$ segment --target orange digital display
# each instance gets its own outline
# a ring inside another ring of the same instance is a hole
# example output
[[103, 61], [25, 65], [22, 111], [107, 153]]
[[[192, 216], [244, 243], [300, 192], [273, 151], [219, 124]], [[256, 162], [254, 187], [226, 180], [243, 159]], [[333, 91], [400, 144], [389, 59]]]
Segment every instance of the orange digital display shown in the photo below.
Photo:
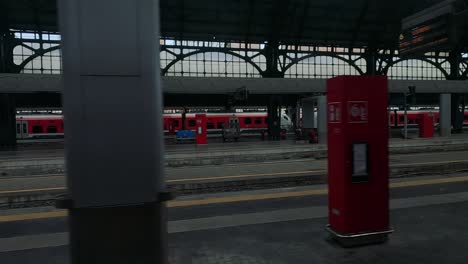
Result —
[[415, 36], [419, 35], [426, 32], [430, 31], [433, 28], [430, 26], [422, 26], [424, 27], [417, 28], [412, 31], [412, 35]]
[[450, 25], [448, 17], [444, 15], [430, 20], [415, 26], [406, 29], [401, 33], [399, 41], [399, 49], [400, 55], [422, 54], [429, 51], [440, 50], [446, 48], [449, 43], [449, 25]]

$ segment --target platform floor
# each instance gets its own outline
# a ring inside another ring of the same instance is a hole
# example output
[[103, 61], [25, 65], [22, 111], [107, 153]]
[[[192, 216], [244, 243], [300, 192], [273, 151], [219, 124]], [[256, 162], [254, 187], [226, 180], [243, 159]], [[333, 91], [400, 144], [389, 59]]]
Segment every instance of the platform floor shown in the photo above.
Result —
[[[395, 231], [386, 244], [346, 249], [340, 247], [330, 241], [324, 227], [327, 223], [327, 190], [325, 185], [283, 189], [187, 196], [169, 203], [169, 252], [171, 264], [206, 264], [217, 263], [241, 264], [266, 263], [277, 264], [340, 263], [353, 264], [370, 263], [375, 264], [438, 263], [465, 264], [468, 257], [466, 247], [468, 240], [468, 191], [468, 174], [456, 174], [448, 176], [421, 177], [416, 179], [396, 179], [391, 181], [391, 224]], [[2, 264], [36, 264], [69, 263], [68, 240], [66, 221], [66, 213], [49, 208], [33, 208], [0, 211], [0, 259]]]

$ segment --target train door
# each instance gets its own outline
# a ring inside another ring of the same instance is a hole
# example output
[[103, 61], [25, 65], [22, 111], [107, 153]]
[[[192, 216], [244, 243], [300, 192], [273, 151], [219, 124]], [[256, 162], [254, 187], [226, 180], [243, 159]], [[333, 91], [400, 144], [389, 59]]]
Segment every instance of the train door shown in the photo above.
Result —
[[24, 120], [17, 120], [16, 123], [16, 137], [19, 139], [27, 138], [29, 137], [28, 130], [28, 122]]
[[16, 120], [16, 138], [18, 139], [22, 138], [22, 129], [21, 125], [22, 121], [20, 120]]

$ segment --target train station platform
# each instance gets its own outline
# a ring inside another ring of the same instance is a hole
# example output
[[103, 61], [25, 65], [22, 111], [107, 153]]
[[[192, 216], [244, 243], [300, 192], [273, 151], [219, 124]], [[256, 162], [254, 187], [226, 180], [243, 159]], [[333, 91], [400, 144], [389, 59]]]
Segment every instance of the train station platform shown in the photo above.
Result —
[[[327, 222], [327, 185], [319, 185], [300, 187], [211, 194], [202, 194], [180, 197], [168, 203], [169, 263], [174, 264], [200, 263], [207, 264], [230, 263], [234, 264], [337, 263], [355, 264], [368, 263], [392, 264], [421, 263], [438, 263], [465, 264], [468, 257], [466, 246], [468, 242], [468, 213], [465, 209], [468, 205], [468, 175], [463, 174], [448, 175], [414, 178], [392, 179], [390, 185], [391, 225], [395, 231], [391, 234], [387, 243], [355, 248], [341, 248], [330, 240], [325, 228]], [[70, 263], [68, 243], [67, 212], [49, 207], [37, 207], [7, 210], [0, 210], [0, 258], [2, 264], [11, 264]]]
[[[325, 145], [313, 144], [300, 141], [287, 140], [283, 141], [248, 141], [233, 143], [210, 142], [206, 145], [197, 146], [193, 144], [167, 144], [166, 149], [166, 180], [170, 189], [178, 195], [257, 189], [261, 189], [326, 183], [327, 177], [327, 150]], [[33, 206], [53, 203], [57, 194], [65, 193], [65, 172], [63, 143], [52, 143], [39, 145], [30, 143], [22, 146], [14, 151], [0, 151], [0, 208], [10, 207]], [[445, 174], [468, 170], [468, 134], [461, 134], [446, 138], [416, 139], [390, 139], [390, 161], [391, 177], [404, 177], [435, 174]]]
[[[196, 166], [216, 166], [229, 164], [248, 163], [273, 162], [302, 159], [310, 159], [319, 160], [326, 159], [327, 155], [326, 145], [312, 144], [302, 141], [287, 140], [283, 141], [251, 141], [231, 143], [210, 142], [206, 145], [182, 144], [167, 144], [165, 150], [166, 168], [189, 167], [188, 171], [196, 171]], [[43, 143], [38, 145], [31, 143], [21, 146], [16, 150], [0, 151], [0, 176], [7, 177], [38, 175], [64, 175], [65, 169], [63, 143], [56, 143], [47, 144]], [[421, 139], [417, 138], [408, 140], [390, 139], [390, 155], [468, 150], [468, 133], [445, 138]]]
[[[179, 196], [202, 193], [229, 192], [245, 190], [265, 189], [323, 184], [327, 182], [327, 158], [318, 156], [274, 160], [268, 160], [253, 162], [241, 162], [210, 165], [166, 167], [166, 182], [170, 190]], [[0, 208], [9, 208], [53, 204], [56, 196], [66, 192], [66, 179], [63, 171], [29, 169], [29, 171], [17, 164], [17, 167], [9, 169], [13, 172], [0, 175]], [[423, 144], [419, 144], [408, 146], [408, 142], [395, 149], [390, 156], [390, 177], [399, 178], [418, 177], [428, 175], [445, 175], [459, 172], [468, 171], [468, 149], [459, 150], [460, 145], [454, 144], [452, 149], [448, 151], [448, 143], [439, 142], [440, 145], [430, 145], [434, 148], [443, 147], [445, 151], [439, 150], [427, 150], [428, 146], [423, 148]], [[15, 162], [14, 158], [7, 162]]]
[[[218, 139], [209, 141], [207, 145], [183, 144], [166, 144], [165, 148], [166, 166], [171, 167], [206, 165], [215, 165], [242, 162], [258, 162], [305, 158], [326, 158], [327, 153], [326, 145], [318, 144], [310, 144], [305, 141], [288, 140], [278, 141], [266, 141], [250, 140], [242, 142], [233, 142], [223, 143]], [[64, 147], [63, 142], [55, 142], [48, 144], [29, 143], [19, 147], [15, 150], [0, 151], [0, 175], [6, 168], [38, 166], [43, 164], [44, 168], [51, 167], [57, 172], [64, 171]], [[447, 138], [437, 137], [425, 139], [421, 138], [405, 139], [391, 138], [389, 148], [391, 154], [403, 154], [424, 152], [468, 150], [468, 133], [453, 135]]]

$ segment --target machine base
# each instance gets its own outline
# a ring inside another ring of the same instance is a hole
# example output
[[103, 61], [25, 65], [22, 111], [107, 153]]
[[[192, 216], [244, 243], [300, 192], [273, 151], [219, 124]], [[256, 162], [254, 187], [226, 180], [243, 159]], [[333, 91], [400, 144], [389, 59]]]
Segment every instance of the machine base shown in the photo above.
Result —
[[341, 234], [333, 230], [330, 225], [326, 225], [326, 230], [330, 233], [332, 238], [339, 243], [342, 247], [354, 247], [372, 244], [377, 244], [386, 242], [388, 239], [388, 234], [392, 233], [394, 230], [389, 230], [377, 232], [355, 234], [351, 235], [347, 235]]

